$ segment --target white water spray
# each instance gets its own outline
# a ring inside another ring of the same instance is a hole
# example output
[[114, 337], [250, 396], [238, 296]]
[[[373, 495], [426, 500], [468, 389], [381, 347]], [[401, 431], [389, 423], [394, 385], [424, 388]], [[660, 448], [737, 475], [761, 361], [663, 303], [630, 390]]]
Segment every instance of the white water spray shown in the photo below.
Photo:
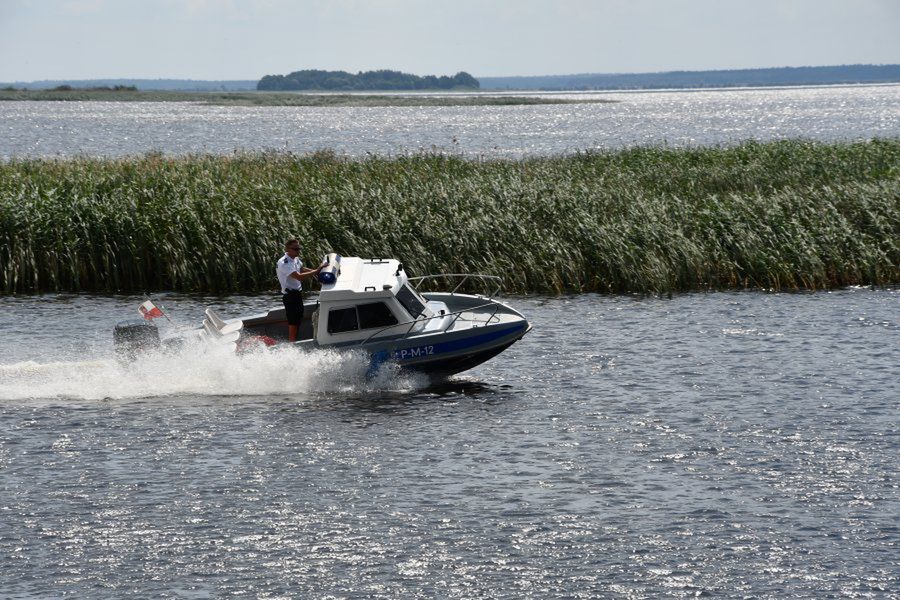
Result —
[[198, 342], [176, 350], [148, 352], [128, 361], [112, 358], [48, 362], [31, 361], [0, 365], [0, 401], [26, 399], [125, 399], [167, 396], [254, 396], [335, 393], [357, 394], [372, 391], [400, 391], [420, 389], [428, 383], [424, 377], [398, 372], [387, 365], [367, 380], [369, 356], [361, 352], [337, 352], [329, 350], [306, 352], [290, 347], [260, 349], [237, 355], [228, 347], [209, 346]]

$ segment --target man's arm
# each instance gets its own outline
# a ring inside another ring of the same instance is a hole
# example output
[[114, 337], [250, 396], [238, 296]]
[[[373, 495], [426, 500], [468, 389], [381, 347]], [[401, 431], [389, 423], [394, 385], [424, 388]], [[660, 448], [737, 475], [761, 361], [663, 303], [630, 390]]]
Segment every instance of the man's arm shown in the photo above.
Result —
[[300, 271], [296, 271], [292, 272], [289, 276], [297, 280], [302, 281], [309, 278], [314, 277], [322, 270], [322, 266], [318, 267], [320, 268], [314, 269], [304, 268]]

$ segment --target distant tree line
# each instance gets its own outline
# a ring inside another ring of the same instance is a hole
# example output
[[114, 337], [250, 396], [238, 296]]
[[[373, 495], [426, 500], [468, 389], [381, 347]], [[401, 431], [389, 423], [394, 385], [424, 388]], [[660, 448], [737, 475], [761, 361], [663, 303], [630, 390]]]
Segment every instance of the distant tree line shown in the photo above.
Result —
[[867, 83], [887, 83], [900, 81], [900, 65], [856, 65], [809, 67], [794, 67], [705, 71], [681, 71], [634, 74], [587, 74], [511, 77], [481, 77], [481, 83], [485, 89], [589, 90], [676, 88], [686, 88], [812, 85]]
[[460, 72], [453, 76], [437, 76], [429, 75], [422, 77], [397, 71], [387, 70], [366, 71], [355, 74], [344, 71], [304, 70], [284, 75], [265, 75], [256, 86], [258, 91], [289, 91], [308, 90], [331, 91], [396, 90], [452, 89], [457, 88], [476, 89], [480, 87], [479, 81], [466, 72]]
[[114, 88], [118, 86], [133, 87], [140, 91], [247, 91], [255, 90], [258, 80], [189, 80], [167, 79], [94, 79], [90, 80], [49, 80], [6, 82], [0, 83], [0, 87], [7, 89], [47, 90], [64, 85], [71, 86], [73, 90], [103, 87]]
[[113, 91], [117, 92], [124, 91], [134, 92], [138, 91], [136, 86], [123, 85], [107, 86], [75, 87], [68, 85], [60, 85], [51, 89], [51, 91]]
[[[38, 88], [46, 91], [61, 92], [134, 92], [138, 91], [138, 87], [125, 85], [105, 86], [97, 86], [75, 87], [67, 84], [63, 84], [50, 88]], [[25, 86], [18, 88], [8, 84], [7, 86], [0, 88], [0, 91], [11, 92], [15, 92], [19, 91], [26, 92], [30, 89]]]

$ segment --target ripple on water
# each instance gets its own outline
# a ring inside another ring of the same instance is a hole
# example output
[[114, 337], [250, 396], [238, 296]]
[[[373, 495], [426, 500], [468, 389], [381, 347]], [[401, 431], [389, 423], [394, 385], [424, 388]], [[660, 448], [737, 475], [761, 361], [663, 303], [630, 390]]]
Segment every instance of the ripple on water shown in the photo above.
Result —
[[[895, 482], [898, 426], [897, 292], [855, 289], [825, 294], [689, 294], [668, 299], [591, 296], [559, 299], [510, 298], [534, 322], [535, 330], [505, 354], [462, 377], [437, 387], [396, 379], [386, 386], [367, 387], [355, 360], [278, 354], [236, 359], [189, 353], [125, 369], [109, 357], [109, 330], [134, 299], [92, 297], [0, 299], [0, 330], [7, 332], [0, 356], [0, 596], [87, 596], [497, 596], [518, 597], [677, 596], [883, 596], [897, 590], [898, 496]], [[188, 322], [202, 314], [202, 298], [168, 297], [169, 310]], [[57, 331], [65, 325], [79, 342], [70, 348], [52, 346]], [[254, 310], [267, 299], [242, 296], [234, 304]], [[71, 323], [58, 307], [75, 305], [83, 318]], [[39, 313], [42, 328], [20, 326]]]

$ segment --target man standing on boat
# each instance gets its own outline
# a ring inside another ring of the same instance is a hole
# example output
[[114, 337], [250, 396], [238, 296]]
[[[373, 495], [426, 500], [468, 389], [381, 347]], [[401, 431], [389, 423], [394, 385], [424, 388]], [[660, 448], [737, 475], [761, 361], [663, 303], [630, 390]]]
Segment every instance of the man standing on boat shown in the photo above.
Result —
[[285, 307], [289, 330], [289, 342], [297, 341], [299, 327], [303, 318], [304, 308], [301, 290], [303, 280], [316, 277], [322, 268], [314, 269], [304, 268], [299, 256], [300, 248], [299, 240], [291, 239], [285, 243], [285, 255], [278, 261], [276, 270], [283, 296], [283, 303]]

